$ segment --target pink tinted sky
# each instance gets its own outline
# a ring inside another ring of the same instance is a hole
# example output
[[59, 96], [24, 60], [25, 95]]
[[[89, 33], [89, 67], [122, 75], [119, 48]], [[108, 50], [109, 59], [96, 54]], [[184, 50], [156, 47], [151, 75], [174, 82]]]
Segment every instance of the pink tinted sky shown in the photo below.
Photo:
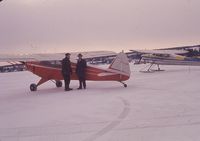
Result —
[[116, 0], [3, 0], [0, 4], [0, 53], [22, 53], [55, 52], [78, 51], [105, 50], [119, 51], [123, 50], [127, 51], [130, 49], [146, 49], [170, 47], [199, 44], [200, 34], [200, 20], [199, 16], [200, 12], [200, 0]]

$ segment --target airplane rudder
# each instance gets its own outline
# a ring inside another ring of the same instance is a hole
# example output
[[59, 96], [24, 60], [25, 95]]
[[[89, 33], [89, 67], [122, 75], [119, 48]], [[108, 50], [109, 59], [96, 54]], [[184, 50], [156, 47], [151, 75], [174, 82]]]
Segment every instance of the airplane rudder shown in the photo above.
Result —
[[130, 68], [129, 61], [127, 55], [123, 52], [119, 52], [121, 53], [118, 53], [116, 57], [113, 61], [109, 67], [109, 69], [112, 69], [117, 70], [128, 76], [130, 76], [130, 71], [131, 73]]

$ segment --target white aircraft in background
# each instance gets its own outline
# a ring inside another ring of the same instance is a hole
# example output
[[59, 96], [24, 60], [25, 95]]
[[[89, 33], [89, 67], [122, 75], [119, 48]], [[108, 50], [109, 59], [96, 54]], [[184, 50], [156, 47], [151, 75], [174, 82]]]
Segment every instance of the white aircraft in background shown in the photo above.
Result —
[[[150, 65], [147, 71], [142, 71], [144, 72], [148, 72], [161, 71], [159, 65], [181, 65], [196, 66], [200, 66], [200, 56], [196, 56], [188, 57], [185, 55], [190, 51], [186, 50], [178, 50], [174, 49], [174, 48], [170, 50], [170, 47], [169, 49], [155, 50], [129, 50], [133, 52], [133, 53], [137, 53], [141, 55], [141, 57], [137, 62], [136, 60], [135, 64], [150, 63]], [[157, 65], [157, 70], [152, 69], [153, 66]]]

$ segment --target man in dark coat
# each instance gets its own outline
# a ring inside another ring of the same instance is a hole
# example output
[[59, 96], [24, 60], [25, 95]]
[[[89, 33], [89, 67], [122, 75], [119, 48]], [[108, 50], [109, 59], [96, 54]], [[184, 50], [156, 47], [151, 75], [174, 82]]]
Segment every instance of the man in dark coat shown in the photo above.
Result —
[[65, 91], [69, 91], [73, 89], [69, 88], [70, 80], [71, 80], [70, 76], [72, 73], [72, 71], [70, 59], [70, 53], [66, 53], [65, 56], [65, 57], [62, 61], [62, 74], [64, 79], [65, 85]]
[[76, 67], [76, 73], [78, 77], [79, 81], [79, 88], [77, 89], [82, 89], [82, 85], [85, 90], [86, 88], [86, 77], [85, 79], [86, 75], [86, 70], [87, 64], [85, 60], [83, 59], [82, 58], [82, 54], [78, 54], [78, 59]]

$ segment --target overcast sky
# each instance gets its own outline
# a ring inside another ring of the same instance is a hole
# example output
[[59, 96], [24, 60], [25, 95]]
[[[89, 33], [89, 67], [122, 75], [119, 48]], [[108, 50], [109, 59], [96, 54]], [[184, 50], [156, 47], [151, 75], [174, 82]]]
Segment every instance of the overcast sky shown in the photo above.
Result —
[[118, 51], [123, 50], [127, 51], [130, 49], [145, 49], [169, 47], [200, 44], [200, 0], [3, 0], [0, 4], [0, 53], [20, 53], [53, 52], [104, 50]]

